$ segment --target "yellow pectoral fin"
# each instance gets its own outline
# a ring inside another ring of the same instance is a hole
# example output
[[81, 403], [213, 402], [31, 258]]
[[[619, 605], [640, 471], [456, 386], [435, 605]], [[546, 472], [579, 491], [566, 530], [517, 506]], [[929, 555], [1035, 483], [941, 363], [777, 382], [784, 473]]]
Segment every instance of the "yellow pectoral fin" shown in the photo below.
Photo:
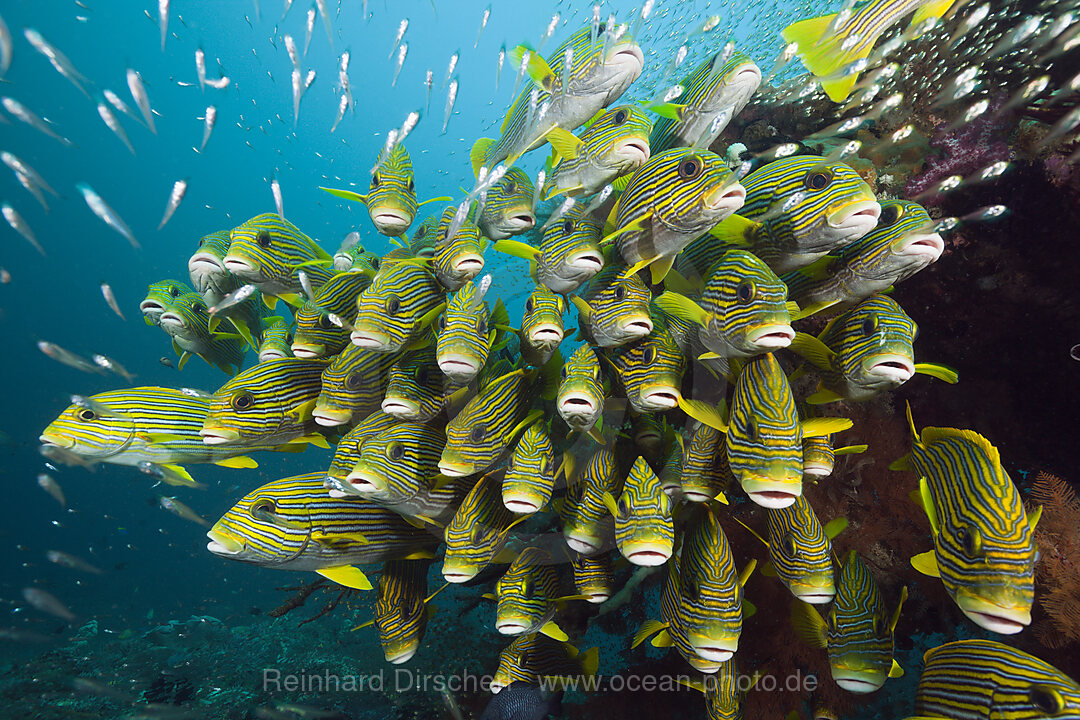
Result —
[[803, 421], [802, 434], [804, 438], [811, 437], [818, 437], [827, 436], [850, 428], [854, 425], [851, 420], [847, 418], [823, 417], [811, 418]]
[[818, 405], [827, 404], [842, 400], [842, 396], [835, 392], [825, 388], [823, 388], [806, 397], [805, 402], [809, 405]]
[[369, 590], [373, 588], [371, 582], [360, 569], [350, 565], [315, 570], [318, 574], [346, 587], [361, 590]]
[[919, 490], [921, 503], [927, 515], [934, 537], [937, 537], [939, 526], [931, 493], [928, 480], [924, 475], [919, 481]]
[[690, 105], [668, 102], [666, 103], [649, 103], [644, 106], [647, 110], [651, 111], [661, 117], [677, 121], [682, 121]]
[[429, 203], [436, 202], [449, 202], [453, 200], [453, 198], [449, 196], [438, 196], [418, 203], [417, 205], [418, 207]]
[[[474, 174], [474, 176], [478, 176], [480, 168], [485, 165], [491, 150], [497, 143], [496, 139], [484, 138], [479, 138], [474, 144], [470, 151], [470, 160]], [[507, 123], [504, 121], [504, 130]], [[509, 120], [509, 112], [506, 119]]]
[[741, 602], [743, 614], [743, 618], [747, 619], [754, 616], [757, 612], [756, 606], [750, 601], [744, 597]]
[[320, 189], [332, 195], [344, 199], [364, 203], [366, 204], [367, 200], [367, 196], [352, 191], [319, 186]]
[[604, 491], [602, 498], [603, 503], [610, 514], [614, 517], [618, 517], [618, 512], [616, 500], [610, 491]]
[[540, 628], [539, 632], [553, 639], [564, 642], [568, 640], [568, 636], [554, 621], [550, 621]]
[[172, 472], [165, 473], [162, 479], [166, 484], [177, 486], [194, 487], [201, 487], [184, 467], [174, 464], [163, 464], [160, 466]]
[[1043, 506], [1039, 505], [1032, 511], [1027, 514], [1028, 525], [1032, 532], [1035, 530], [1041, 517], [1043, 510]]
[[708, 234], [726, 244], [741, 246], [746, 246], [750, 244], [752, 239], [761, 227], [760, 223], [750, 220], [739, 215], [733, 214], [709, 230]]
[[807, 333], [797, 332], [790, 346], [791, 350], [822, 370], [829, 370], [833, 368], [836, 358], [836, 353], [829, 348], [817, 338]]
[[702, 401], [685, 398], [680, 395], [678, 402], [679, 408], [688, 416], [723, 433], [727, 432], [728, 426], [725, 420], [721, 415], [718, 409]]
[[580, 153], [582, 145], [581, 140], [569, 132], [560, 127], [554, 127], [547, 133], [546, 137], [548, 141], [552, 146], [556, 154], [556, 163], [559, 158], [564, 159], [575, 159]]
[[709, 313], [693, 300], [679, 293], [669, 291], [662, 294], [653, 301], [660, 309], [674, 317], [699, 326], [705, 326], [709, 318]]
[[403, 557], [403, 559], [414, 560], [430, 560], [435, 558], [435, 554], [429, 550], [417, 550]]
[[351, 631], [354, 632], [361, 629], [375, 625], [375, 620], [373, 619], [366, 622], [351, 628]]
[[896, 678], [901, 677], [905, 674], [903, 668], [899, 665], [895, 659], [893, 659], [891, 668], [888, 674], [888, 678]]
[[653, 260], [649, 267], [652, 283], [655, 285], [665, 280], [673, 265], [675, 260], [675, 256], [661, 256]]
[[935, 551], [931, 550], [915, 556], [911, 558], [911, 564], [914, 569], [923, 574], [932, 577], [940, 577], [940, 573], [936, 562]]
[[958, 381], [958, 374], [956, 370], [945, 365], [934, 363], [916, 363], [914, 367], [916, 373], [927, 375], [941, 380], [950, 384], [956, 384]]
[[824, 532], [827, 538], [831, 540], [838, 536], [844, 529], [846, 529], [849, 523], [846, 517], [838, 517], [828, 522], [824, 527]]
[[668, 623], [655, 620], [646, 620], [636, 632], [631, 643], [631, 648], [635, 648], [651, 636], [660, 631], [668, 627]]
[[660, 648], [668, 648], [672, 647], [674, 643], [669, 631], [666, 629], [660, 632], [651, 640], [651, 644], [655, 647]]
[[791, 606], [791, 621], [797, 635], [808, 645], [814, 648], [822, 649], [827, 648], [826, 622], [816, 610], [809, 604], [796, 599]]
[[955, 0], [932, 0], [920, 6], [913, 15], [909, 26], [909, 30], [913, 30], [932, 17], [940, 19], [949, 9], [954, 4]]
[[868, 445], [864, 444], [859, 445], [845, 446], [834, 450], [834, 455], [860, 454], [864, 452], [868, 449]]
[[555, 74], [548, 64], [538, 52], [524, 45], [519, 45], [511, 50], [507, 55], [515, 68], [520, 68], [525, 53], [529, 52], [529, 58], [526, 68], [526, 73], [537, 86], [546, 92], [553, 92], [555, 81]]
[[250, 469], [258, 467], [258, 463], [253, 459], [243, 455], [214, 461], [215, 465], [232, 468], [241, 468]]
[[263, 302], [269, 310], [273, 311], [276, 306], [278, 298], [272, 295], [263, 294], [262, 297]]

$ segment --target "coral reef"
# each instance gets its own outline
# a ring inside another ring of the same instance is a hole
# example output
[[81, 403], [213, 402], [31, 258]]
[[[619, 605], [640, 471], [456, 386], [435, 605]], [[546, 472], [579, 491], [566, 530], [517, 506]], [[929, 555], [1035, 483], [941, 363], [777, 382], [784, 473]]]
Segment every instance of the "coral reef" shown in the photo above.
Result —
[[1060, 477], [1041, 471], [1032, 487], [1031, 501], [1042, 506], [1042, 515], [1035, 535], [1041, 558], [1036, 567], [1036, 576], [1040, 594], [1038, 603], [1048, 616], [1037, 623], [1034, 629], [1041, 643], [1050, 649], [1061, 649], [1080, 640], [1080, 499], [1071, 485]]

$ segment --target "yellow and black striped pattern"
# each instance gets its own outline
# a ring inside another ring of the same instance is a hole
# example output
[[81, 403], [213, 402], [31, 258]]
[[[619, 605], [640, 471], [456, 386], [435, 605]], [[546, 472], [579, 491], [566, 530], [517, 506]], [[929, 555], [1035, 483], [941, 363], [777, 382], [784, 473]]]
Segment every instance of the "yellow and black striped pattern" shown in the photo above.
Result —
[[618, 471], [613, 447], [609, 444], [595, 449], [572, 485], [568, 488], [561, 514], [563, 522], [563, 534], [570, 548], [586, 556], [593, 556], [612, 545], [614, 538], [614, 519], [604, 503], [604, 492], [610, 493], [614, 498], [621, 494], [624, 477]]
[[550, 174], [544, 195], [546, 199], [562, 193], [573, 197], [593, 194], [620, 176], [633, 172], [648, 160], [650, 152], [650, 133], [653, 128], [652, 119], [640, 108], [633, 105], [620, 105], [608, 108], [594, 120], [578, 138], [580, 143], [575, 158], [560, 158]]
[[387, 157], [384, 150], [380, 152], [377, 168], [371, 179], [365, 202], [371, 219], [377, 230], [384, 235], [399, 236], [406, 233], [414, 218], [418, 208], [413, 169], [410, 156], [403, 144], [397, 143]]
[[600, 245], [603, 224], [585, 211], [588, 207], [584, 204], [577, 204], [557, 221], [544, 230], [532, 268], [532, 273], [536, 282], [545, 286], [553, 292], [565, 295], [573, 292], [604, 268], [605, 261]]
[[192, 292], [192, 288], [184, 282], [166, 279], [148, 285], [148, 293], [140, 304], [140, 309], [143, 314], [145, 323], [150, 326], [159, 325], [159, 320], [168, 304], [181, 295]]
[[[494, 318], [489, 324], [489, 311], [487, 302], [471, 281], [464, 284], [448, 298], [446, 309], [437, 322], [436, 358], [443, 373], [454, 384], [466, 384], [476, 377], [487, 361], [494, 335]], [[502, 311], [505, 321], [505, 311], [500, 302], [498, 306]]]
[[487, 566], [502, 548], [513, 520], [513, 515], [502, 503], [499, 483], [494, 477], [487, 475], [480, 478], [464, 498], [444, 532], [444, 540], [446, 545], [442, 572], [446, 580], [453, 583], [467, 582]]
[[507, 447], [512, 443], [529, 408], [530, 395], [537, 372], [519, 369], [507, 373], [488, 382], [446, 426], [447, 444], [443, 452], [439, 467], [443, 474], [454, 476], [469, 475], [482, 472], [491, 467]]
[[434, 347], [430, 345], [418, 350], [397, 356], [393, 365], [389, 368], [386, 389], [382, 403], [382, 411], [399, 419], [420, 422], [429, 421], [442, 411], [449, 383], [438, 366]]
[[636, 274], [624, 277], [625, 268], [618, 266], [607, 266], [589, 281], [581, 296], [589, 308], [587, 316], [581, 318], [580, 325], [596, 346], [603, 347], [612, 347], [628, 343], [648, 335], [653, 329], [650, 307], [651, 295], [643, 280]]
[[332, 461], [327, 473], [328, 482], [327, 486], [336, 489], [340, 492], [348, 492], [342, 486], [346, 478], [360, 457], [362, 445], [367, 440], [377, 435], [397, 423], [398, 419], [379, 411], [374, 411], [345, 434], [337, 443]]
[[615, 540], [620, 553], [634, 565], [653, 566], [662, 564], [670, 558], [674, 547], [674, 526], [669, 498], [662, 490], [659, 479], [643, 457], [639, 456], [635, 461], [623, 486], [623, 490], [616, 503], [615, 526]]
[[584, 654], [579, 655], [576, 649], [567, 643], [560, 642], [538, 632], [516, 636], [509, 646], [500, 652], [498, 665], [491, 681], [492, 691], [499, 691], [514, 682], [522, 682], [537, 684], [543, 679], [548, 678], [579, 676], [587, 668], [583, 667]]
[[692, 433], [683, 453], [678, 483], [683, 497], [690, 502], [706, 502], [726, 492], [732, 478], [728, 463], [726, 435], [718, 430], [704, 423], [698, 423]]
[[188, 268], [192, 284], [197, 291], [204, 294], [211, 293], [221, 298], [239, 287], [238, 279], [225, 269], [223, 262], [231, 241], [231, 234], [228, 229], [204, 235], [200, 240], [197, 250], [189, 260]]
[[351, 319], [361, 292], [371, 284], [373, 272], [361, 270], [352, 270], [335, 274], [328, 282], [317, 290], [314, 299], [305, 303], [295, 314], [296, 330], [293, 342], [293, 352], [299, 357], [315, 358], [335, 355], [349, 344], [349, 330], [332, 323], [328, 316], [332, 313], [341, 318]]
[[572, 430], [584, 433], [592, 429], [601, 416], [604, 404], [604, 391], [599, 360], [593, 348], [587, 344], [582, 344], [563, 365], [561, 382], [557, 391], [556, 402], [557, 410], [560, 416]]
[[484, 270], [484, 254], [488, 242], [481, 233], [480, 229], [468, 216], [461, 224], [452, 238], [447, 236], [458, 208], [452, 205], [444, 210], [439, 222], [431, 262], [435, 275], [442, 287], [451, 292], [458, 290], [465, 283], [477, 277]]
[[614, 367], [624, 395], [635, 412], [642, 413], [662, 412], [676, 407], [681, 396], [680, 390], [686, 366], [686, 359], [662, 319], [656, 319], [652, 333], [637, 342], [618, 347], [608, 352], [607, 356]]
[[614, 570], [610, 553], [593, 556], [586, 556], [574, 551], [571, 558], [571, 567], [575, 589], [578, 594], [585, 596], [590, 603], [599, 604], [611, 597], [615, 590]]
[[377, 434], [366, 439], [360, 451], [360, 456], [348, 475], [348, 479], [361, 496], [385, 506], [397, 506], [407, 502], [431, 486], [438, 472], [438, 462], [446, 440], [440, 428], [413, 422], [398, 422]]
[[564, 338], [563, 315], [566, 309], [566, 299], [542, 285], [537, 285], [526, 300], [519, 333], [520, 350], [523, 361], [528, 365], [541, 366], [548, 362]]
[[504, 505], [514, 513], [524, 514], [537, 512], [545, 508], [553, 492], [555, 477], [555, 456], [546, 421], [540, 420], [529, 426], [521, 435], [507, 460], [506, 470], [502, 480], [502, 497]]
[[893, 639], [890, 616], [873, 576], [855, 551], [851, 551], [845, 560], [836, 587], [835, 601], [826, 618], [828, 653], [832, 677], [842, 687], [853, 692], [874, 692], [886, 682], [893, 664]]
[[356, 304], [356, 314], [351, 338], [354, 344], [381, 352], [394, 353], [411, 341], [419, 338], [429, 328], [430, 320], [427, 316], [437, 309], [444, 301], [444, 291], [429, 270], [413, 262], [383, 263], [370, 286], [361, 292]]
[[374, 611], [375, 621], [385, 658], [390, 664], [400, 664], [408, 661], [414, 656], [424, 635], [428, 614], [424, 601], [427, 594], [427, 574], [430, 561], [419, 559], [415, 560], [390, 560], [385, 563], [379, 580]]
[[530, 230], [535, 224], [536, 219], [532, 206], [534, 191], [534, 186], [528, 175], [518, 167], [511, 167], [497, 183], [486, 191], [484, 204], [476, 224], [484, 236], [492, 240], [504, 239]]
[[313, 412], [316, 420], [321, 425], [332, 427], [365, 417], [371, 412], [380, 408], [384, 393], [388, 370], [394, 359], [393, 355], [350, 345], [337, 355], [322, 373], [321, 386]]
[[197, 355], [209, 364], [231, 376], [238, 371], [243, 363], [247, 348], [244, 339], [237, 337], [225, 337], [210, 330], [210, 317], [205, 301], [199, 293], [189, 292], [174, 298], [168, 303], [159, 319], [160, 326], [172, 339], [181, 356], [181, 368], [186, 364], [188, 354]]
[[829, 603], [836, 594], [831, 546], [830, 541], [807, 499], [801, 495], [788, 507], [767, 509], [767, 523], [769, 542], [769, 554], [777, 575], [798, 599], [813, 604]]
[[230, 231], [230, 247], [224, 261], [226, 268], [246, 282], [258, 285], [265, 295], [297, 294], [301, 289], [296, 266], [309, 261], [331, 261], [323, 265], [311, 265], [304, 268], [314, 288], [318, 288], [333, 276], [332, 257], [293, 224], [274, 213], [266, 213], [252, 218]]
[[533, 547], [527, 547], [515, 558], [504, 575], [496, 582], [495, 591], [497, 599], [495, 628], [503, 635], [518, 635], [540, 629], [554, 614], [554, 601], [559, 595], [559, 581], [554, 566], [554, 561], [547, 551]]
[[268, 318], [268, 323], [263, 329], [258, 351], [259, 362], [264, 362], [271, 359], [293, 357], [292, 347], [293, 327], [281, 317]]

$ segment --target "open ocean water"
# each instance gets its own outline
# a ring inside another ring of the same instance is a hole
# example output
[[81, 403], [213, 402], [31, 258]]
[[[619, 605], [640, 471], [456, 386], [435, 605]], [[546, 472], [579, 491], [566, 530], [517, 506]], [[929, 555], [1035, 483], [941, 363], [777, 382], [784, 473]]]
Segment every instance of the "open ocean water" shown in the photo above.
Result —
[[[1075, 2], [956, 2], [933, 31], [898, 42], [916, 2], [873, 0], [881, 14], [895, 13], [881, 40], [898, 44], [862, 69], [861, 103], [827, 100], [798, 59], [774, 68], [787, 45], [779, 33], [795, 21], [851, 8], [840, 3], [675, 1], [626, 2], [394, 1], [172, 0], [5, 0], [0, 7], [12, 60], [0, 80], [0, 146], [56, 191], [1, 167], [0, 333], [4, 339], [0, 466], [5, 521], [0, 526], [0, 718], [539, 718], [547, 710], [564, 717], [709, 717], [701, 694], [678, 681], [705, 678], [674, 649], [629, 646], [642, 622], [660, 619], [667, 565], [650, 573], [623, 559], [609, 538], [616, 596], [602, 604], [567, 599], [555, 616], [575, 654], [599, 647], [598, 688], [528, 697], [539, 709], [507, 703], [482, 715], [492, 695], [484, 684], [511, 638], [496, 632], [494, 592], [505, 565], [491, 564], [474, 583], [447, 587], [429, 602], [427, 628], [415, 657], [401, 666], [386, 663], [375, 628], [352, 629], [373, 618], [375, 591], [350, 590], [307, 572], [285, 572], [217, 557], [206, 549], [206, 528], [161, 506], [173, 496], [211, 525], [248, 493], [276, 479], [327, 469], [334, 451], [311, 446], [300, 454], [256, 452], [254, 470], [181, 463], [204, 488], [172, 487], [131, 466], [99, 462], [90, 469], [41, 457], [38, 436], [73, 400], [133, 386], [185, 387], [212, 394], [229, 378], [196, 356], [181, 371], [167, 334], [143, 321], [139, 307], [150, 283], [169, 278], [189, 283], [187, 262], [203, 236], [277, 211], [332, 255], [353, 230], [366, 250], [381, 257], [398, 246], [375, 228], [364, 205], [330, 196], [320, 186], [365, 192], [388, 135], [419, 113], [406, 139], [418, 200], [453, 197], [421, 206], [409, 231], [461, 202], [476, 185], [469, 152], [478, 137], [497, 138], [509, 105], [534, 81], [519, 73], [510, 51], [525, 42], [562, 73], [553, 49], [597, 19], [624, 24], [641, 49], [643, 70], [618, 103], [660, 104], [665, 91], [712, 56], [739, 49], [757, 64], [766, 80], [710, 148], [740, 176], [790, 152], [850, 162], [879, 199], [915, 199], [926, 206], [944, 241], [940, 259], [890, 292], [919, 327], [914, 360], [940, 362], [959, 373], [955, 386], [923, 374], [869, 401], [826, 407], [855, 424], [835, 445], [868, 444], [863, 454], [838, 456], [833, 474], [805, 487], [821, 523], [845, 516], [850, 524], [833, 542], [835, 576], [852, 549], [866, 560], [891, 615], [904, 585], [910, 593], [895, 630], [895, 657], [906, 672], [872, 694], [847, 693], [833, 682], [825, 652], [802, 642], [788, 620], [793, 597], [779, 579], [761, 573], [770, 553], [741, 523], [766, 535], [765, 513], [733, 481], [714, 509], [740, 568], [759, 561], [745, 588], [739, 672], [769, 677], [739, 694], [745, 718], [900, 718], [913, 716], [924, 651], [952, 641], [987, 638], [1019, 648], [1059, 668], [1059, 706], [1044, 708], [1026, 688], [1016, 714], [939, 715], [943, 717], [1080, 717], [1080, 621], [1080, 503], [1075, 496], [1080, 362], [1075, 231], [1080, 225], [1080, 6]], [[938, 579], [915, 573], [909, 558], [934, 548], [925, 514], [907, 497], [919, 475], [886, 469], [911, 447], [904, 403], [910, 403], [916, 425], [971, 429], [992, 442], [1027, 509], [1045, 506], [1033, 539], [1039, 550], [1031, 616], [1019, 634], [995, 634], [964, 616]], [[486, 248], [483, 270], [516, 329], [535, 284], [526, 261]], [[576, 595], [558, 513], [550, 508], [512, 531], [508, 547], [516, 553], [533, 543], [553, 552], [562, 595]], [[598, 446], [585, 435], [572, 436], [538, 386], [525, 400], [555, 426], [556, 447], [584, 458]], [[42, 354], [42, 340], [88, 360], [103, 353], [135, 377], [81, 370]], [[130, 230], [138, 248], [93, 212], [79, 187], [90, 186]], [[146, 89], [156, 133], [147, 128], [128, 84], [133, 69]], [[534, 182], [551, 152], [545, 144], [515, 162]], [[694, 422], [676, 407], [662, 415], [689, 445]], [[695, 504], [684, 502], [674, 516], [676, 560]], [[334, 127], [343, 90], [339, 69], [346, 50], [352, 103]], [[537, 228], [560, 209], [561, 196], [535, 204]], [[295, 44], [302, 94], [297, 107], [286, 36]], [[443, 585], [440, 544], [427, 581], [427, 595]], [[628, 423], [618, 448], [627, 467], [637, 455]], [[172, 216], [160, 227], [176, 182], [186, 189]], [[20, 105], [37, 115], [53, 138], [18, 117]], [[795, 330], [819, 335], [823, 319], [795, 320]], [[560, 351], [567, 359], [583, 341], [569, 330]], [[778, 350], [790, 377], [802, 360], [789, 350]], [[62, 503], [40, 486], [41, 473], [62, 489]], [[577, 308], [566, 309], [564, 327], [582, 329]], [[608, 410], [620, 406], [618, 385], [607, 383]], [[102, 283], [111, 287], [123, 319], [103, 299]], [[687, 375], [681, 390], [717, 385]], [[203, 50], [207, 83], [201, 88], [195, 58]], [[105, 107], [133, 148], [102, 119]], [[361, 566], [376, 585], [382, 563]], [[209, 109], [217, 119], [202, 150]], [[536, 230], [515, 238], [537, 246]], [[132, 115], [104, 97], [113, 91]], [[798, 400], [815, 388], [795, 383]], [[668, 433], [662, 457], [678, 445]], [[1031, 673], [1021, 683], [1052, 682]], [[244, 369], [259, 362], [248, 349]]]

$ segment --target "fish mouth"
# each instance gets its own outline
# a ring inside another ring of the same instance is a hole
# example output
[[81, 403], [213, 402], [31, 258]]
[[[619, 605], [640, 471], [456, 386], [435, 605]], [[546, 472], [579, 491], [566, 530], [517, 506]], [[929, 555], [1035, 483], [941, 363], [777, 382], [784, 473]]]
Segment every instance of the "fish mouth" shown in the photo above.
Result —
[[438, 365], [443, 374], [452, 379], [461, 378], [470, 378], [474, 376], [478, 373], [480, 368], [479, 363], [475, 360], [459, 353], [449, 353], [438, 359]]
[[739, 101], [743, 100], [740, 94], [745, 93], [752, 94], [759, 87], [762, 77], [761, 72], [755, 63], [747, 63], [740, 66], [734, 71], [734, 75], [729, 82], [729, 87], [740, 93]]
[[199, 431], [205, 445], [219, 445], [236, 442], [240, 437], [238, 431], [222, 428], [204, 428]]
[[588, 538], [577, 534], [570, 534], [565, 536], [565, 540], [568, 546], [573, 550], [585, 556], [593, 556], [601, 550], [600, 542], [592, 538]]
[[467, 582], [472, 579], [478, 574], [478, 570], [474, 568], [445, 568], [445, 562], [442, 572], [445, 580], [450, 583], [458, 584]]
[[701, 503], [709, 501], [712, 498], [708, 494], [694, 490], [687, 490], [684, 488], [680, 488], [683, 493], [683, 497], [690, 502], [697, 502]]
[[827, 219], [828, 225], [834, 229], [844, 231], [844, 235], [853, 239], [860, 238], [872, 230], [877, 223], [881, 212], [881, 205], [875, 199], [850, 203], [829, 214]]
[[412, 217], [393, 210], [382, 208], [373, 208], [370, 214], [372, 221], [381, 232], [386, 233], [400, 234], [408, 229], [412, 221]]
[[282, 351], [274, 349], [265, 351], [259, 354], [259, 362], [264, 362], [275, 359], [283, 359], [288, 356]]
[[223, 261], [225, 269], [237, 276], [244, 278], [258, 277], [259, 272], [256, 267], [250, 260], [231, 255], [227, 255]]
[[610, 593], [601, 591], [594, 591], [585, 593], [587, 602], [595, 604], [599, 604], [604, 602], [610, 598]]
[[751, 492], [747, 493], [749, 498], [756, 504], [769, 509], [780, 509], [788, 507], [795, 503], [798, 495], [789, 491], [771, 489]]
[[580, 392], [567, 392], [558, 402], [558, 410], [561, 415], [568, 416], [591, 416], [599, 411], [598, 405], [590, 395]]
[[769, 351], [789, 347], [795, 336], [795, 332], [791, 326], [786, 324], [775, 324], [757, 328], [748, 334], [747, 341], [753, 346]]
[[464, 477], [472, 473], [472, 467], [463, 463], [445, 459], [440, 459], [438, 466], [440, 472], [447, 477]]
[[832, 674], [833, 680], [843, 689], [849, 692], [859, 694], [864, 694], [874, 692], [883, 686], [884, 682], [884, 676], [879, 680], [874, 681], [868, 680], [861, 676], [850, 676], [838, 675], [838, 670], [833, 667]]
[[384, 350], [390, 347], [389, 339], [385, 334], [366, 331], [357, 329], [352, 331], [350, 335], [350, 339], [353, 344], [362, 348], [374, 350]]
[[635, 43], [629, 42], [614, 47], [608, 54], [604, 62], [605, 67], [614, 67], [618, 70], [632, 75], [631, 82], [639, 77], [644, 67], [644, 56], [640, 47]]
[[50, 433], [44, 433], [39, 436], [39, 441], [44, 445], [49, 445], [59, 447], [65, 449], [70, 449], [74, 447], [75, 443], [74, 439], [67, 437]]
[[661, 410], [670, 409], [676, 407], [681, 396], [680, 392], [672, 386], [661, 386], [642, 392], [641, 396], [642, 404], [650, 409]]
[[911, 360], [901, 355], [892, 354], [873, 356], [867, 360], [868, 366], [865, 371], [869, 375], [899, 383], [903, 383], [910, 379], [915, 373], [915, 367]]
[[464, 274], [474, 276], [480, 273], [484, 267], [484, 261], [483, 256], [473, 253], [459, 255], [453, 262], [452, 266], [455, 271]]
[[402, 418], [414, 417], [419, 411], [419, 407], [416, 403], [395, 397], [385, 397], [380, 406], [382, 412], [395, 417]]
[[730, 660], [734, 654], [734, 650], [714, 644], [704, 645], [699, 645], [691, 641], [691, 645], [695, 653], [702, 659], [711, 663], [722, 663]]
[[926, 259], [927, 264], [932, 263], [939, 259], [944, 250], [944, 242], [939, 233], [919, 233], [908, 237], [896, 253], [900, 255]]
[[213, 273], [215, 274], [223, 272], [226, 270], [222, 260], [214, 256], [203, 253], [197, 253], [190, 258], [189, 263], [189, 273], [193, 275], [197, 272], [209, 274]]
[[212, 529], [205, 534], [212, 540], [207, 545], [207, 550], [219, 556], [235, 556], [240, 554], [244, 550], [245, 546], [242, 542], [231, 535], [216, 529]]
[[185, 328], [185, 321], [178, 314], [171, 312], [164, 312], [159, 318], [159, 325], [177, 328]]
[[645, 317], [639, 318], [631, 318], [624, 321], [620, 326], [620, 328], [624, 334], [635, 337], [644, 337], [650, 334], [653, 329], [653, 323], [651, 318]]
[[540, 504], [531, 499], [518, 495], [509, 495], [503, 494], [503, 504], [507, 509], [516, 514], [523, 515], [535, 513], [540, 509]]
[[317, 424], [326, 427], [335, 427], [344, 424], [350, 420], [352, 416], [351, 411], [330, 408], [324, 405], [317, 404], [312, 412], [313, 418]]
[[798, 591], [792, 590], [793, 594], [801, 601], [811, 604], [828, 604], [835, 598], [835, 591], [827, 592], [821, 589], [813, 589], [815, 590]]
[[638, 138], [628, 138], [616, 145], [614, 152], [615, 157], [632, 164], [633, 167], [639, 167], [649, 160], [651, 154], [651, 150], [647, 139]]
[[326, 352], [326, 346], [321, 344], [293, 343], [291, 347], [293, 353], [295, 357], [303, 359], [316, 359], [324, 356]]
[[415, 641], [401, 648], [392, 650], [387, 650], [384, 654], [386, 661], [391, 664], [402, 664], [412, 659], [415, 655], [419, 647], [419, 643]]
[[998, 634], [1017, 634], [1031, 624], [1031, 615], [1030, 608], [1019, 606], [1008, 607], [980, 598], [962, 595], [956, 597], [958, 608], [973, 622], [985, 629]]
[[496, 628], [500, 634], [509, 635], [519, 635], [525, 632], [528, 628], [528, 626], [516, 620], [496, 621]]
[[347, 475], [346, 480], [356, 492], [364, 494], [370, 494], [380, 492], [386, 489], [386, 484], [383, 478], [370, 472], [365, 469], [354, 470]]
[[145, 315], [155, 315], [159, 317], [165, 310], [165, 308], [159, 301], [146, 299], [140, 303], [140, 311]]
[[560, 344], [564, 337], [562, 328], [552, 323], [545, 323], [537, 326], [532, 329], [528, 336], [531, 343], [535, 345], [547, 346], [553, 344], [555, 345]]
[[534, 215], [530, 212], [521, 212], [505, 218], [504, 223], [512, 233], [518, 233], [526, 231], [535, 226], [536, 220]]
[[803, 475], [818, 478], [830, 476], [833, 470], [833, 465], [824, 463], [814, 462], [804, 462], [803, 469]]
[[602, 254], [598, 251], [589, 249], [567, 256], [566, 265], [571, 268], [578, 271], [596, 273], [603, 269], [605, 263]]
[[704, 199], [705, 207], [714, 213], [726, 216], [734, 213], [742, 207], [746, 198], [746, 190], [740, 183], [736, 182], [717, 186], [707, 193]]
[[649, 567], [659, 566], [665, 563], [671, 556], [671, 550], [666, 551], [653, 547], [647, 547], [633, 550], [629, 550], [625, 554], [626, 560], [635, 565]]

